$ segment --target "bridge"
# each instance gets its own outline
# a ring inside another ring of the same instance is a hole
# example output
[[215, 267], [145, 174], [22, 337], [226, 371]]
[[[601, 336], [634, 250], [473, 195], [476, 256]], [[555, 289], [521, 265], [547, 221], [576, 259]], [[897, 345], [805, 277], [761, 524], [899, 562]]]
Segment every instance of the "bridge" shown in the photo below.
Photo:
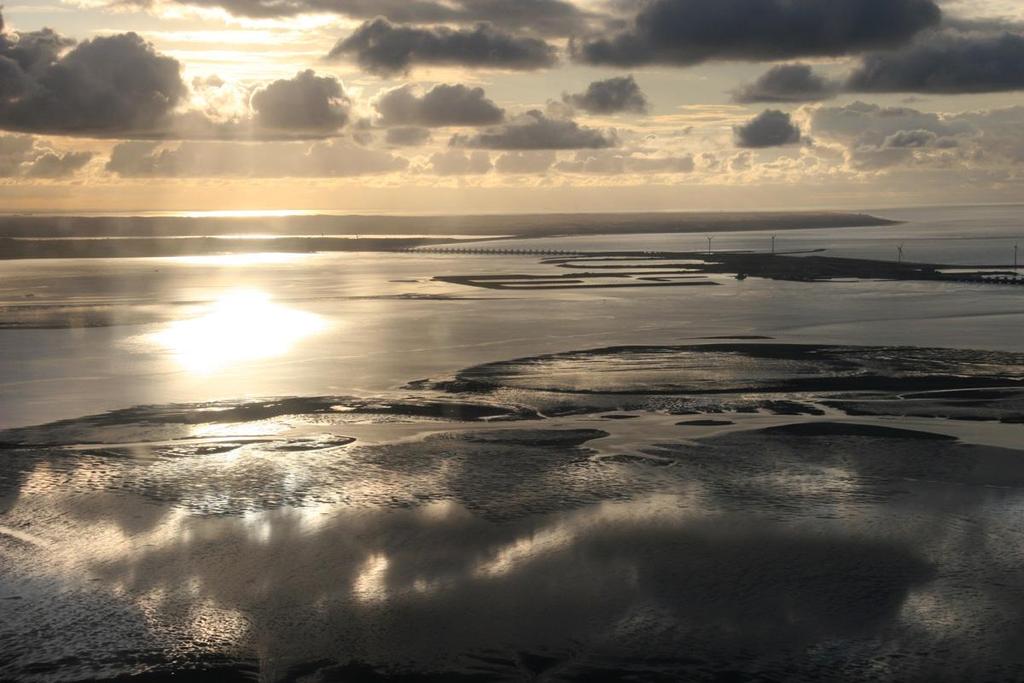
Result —
[[484, 255], [533, 256], [564, 256], [571, 257], [588, 255], [588, 252], [566, 250], [546, 249], [477, 248], [469, 247], [416, 247], [403, 250], [407, 253], [423, 253], [469, 255]]
[[1019, 275], [1007, 273], [994, 274], [972, 273], [970, 274], [948, 275], [941, 278], [944, 281], [949, 281], [962, 283], [983, 284], [1012, 285], [1024, 286], [1024, 275]]

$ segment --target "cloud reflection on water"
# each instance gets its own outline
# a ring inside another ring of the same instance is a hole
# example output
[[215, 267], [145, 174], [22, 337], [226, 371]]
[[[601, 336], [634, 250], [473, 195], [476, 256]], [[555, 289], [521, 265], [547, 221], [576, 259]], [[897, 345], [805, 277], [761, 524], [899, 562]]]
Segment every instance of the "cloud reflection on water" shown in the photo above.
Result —
[[[1020, 585], [1019, 550], [1007, 542], [1018, 533], [1006, 513], [1019, 505], [1020, 487], [997, 489], [977, 484], [1009, 480], [1015, 469], [1009, 453], [932, 439], [923, 453], [918, 440], [859, 437], [826, 443], [776, 434], [721, 436], [698, 446], [662, 447], [673, 467], [596, 461], [569, 446], [594, 434], [506, 429], [499, 438], [489, 433], [441, 434], [416, 442], [313, 452], [274, 452], [219, 475], [196, 466], [217, 454], [147, 460], [54, 455], [52, 466], [36, 461], [7, 517], [12, 526], [27, 523], [52, 546], [14, 549], [12, 566], [60, 586], [26, 602], [25, 618], [61, 634], [66, 652], [47, 652], [53, 662], [80, 657], [84, 673], [96, 674], [93, 651], [104, 652], [103, 633], [143, 633], [158, 642], [157, 668], [166, 654], [197, 665], [226, 652], [257, 660], [264, 680], [292, 680], [297, 667], [343, 667], [353, 660], [480, 676], [487, 680], [522, 680], [542, 658], [557, 679], [699, 680], [709, 670], [800, 680], [902, 679], [906, 673], [942, 673], [930, 659], [943, 648], [962, 656], [965, 669], [995, 661], [1024, 671], [1008, 640], [1020, 627], [1019, 599], [1008, 586]], [[274, 501], [295, 487], [300, 471], [323, 488], [295, 497], [300, 506], [278, 507]], [[202, 514], [208, 494], [228, 496], [243, 514]], [[95, 619], [80, 612], [94, 593], [108, 591], [110, 607]], [[37, 652], [29, 640], [14, 654], [21, 665], [37, 660]], [[964, 631], [957, 625], [990, 623], [999, 608], [1002, 628]], [[931, 463], [932, 482], [912, 476], [924, 460]], [[16, 577], [6, 589], [31, 594]], [[350, 680], [336, 671], [312, 680]], [[967, 460], [978, 463], [980, 475], [961, 468]], [[266, 500], [245, 500], [266, 487]], [[12, 626], [24, 634], [29, 620]]]

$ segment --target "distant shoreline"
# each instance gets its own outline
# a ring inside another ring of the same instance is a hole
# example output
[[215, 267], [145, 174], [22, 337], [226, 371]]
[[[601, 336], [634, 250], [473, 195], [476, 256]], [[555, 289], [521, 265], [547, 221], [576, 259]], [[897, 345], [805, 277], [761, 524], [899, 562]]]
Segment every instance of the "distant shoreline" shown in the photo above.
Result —
[[[608, 235], [705, 233], [885, 226], [900, 223], [860, 212], [786, 212], [583, 214], [421, 217], [369, 216], [294, 216], [201, 218], [165, 217], [0, 216], [0, 259], [154, 257], [221, 255], [269, 252], [298, 253], [370, 251], [391, 252], [422, 246], [486, 240]], [[225, 240], [216, 238], [241, 235], [238, 239]]]

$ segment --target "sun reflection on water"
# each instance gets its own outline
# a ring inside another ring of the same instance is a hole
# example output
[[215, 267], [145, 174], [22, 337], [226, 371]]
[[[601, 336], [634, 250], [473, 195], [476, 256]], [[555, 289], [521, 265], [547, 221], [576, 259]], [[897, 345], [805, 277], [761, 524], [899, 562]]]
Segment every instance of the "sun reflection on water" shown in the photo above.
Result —
[[256, 290], [236, 290], [225, 294], [216, 300], [205, 314], [197, 318], [175, 321], [158, 331], [144, 337], [144, 341], [170, 353], [181, 368], [193, 374], [210, 374], [241, 362], [279, 357], [287, 354], [296, 343], [327, 328], [328, 322], [321, 316], [274, 303], [266, 293]]

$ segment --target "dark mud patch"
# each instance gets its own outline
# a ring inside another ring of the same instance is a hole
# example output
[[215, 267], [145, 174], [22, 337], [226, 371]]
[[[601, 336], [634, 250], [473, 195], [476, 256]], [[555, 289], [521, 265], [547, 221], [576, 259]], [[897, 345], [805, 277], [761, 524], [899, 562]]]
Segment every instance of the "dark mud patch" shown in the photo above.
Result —
[[598, 461], [604, 463], [622, 464], [661, 467], [667, 467], [673, 465], [675, 461], [669, 458], [665, 458], [654, 455], [618, 454], [614, 455], [601, 456]]
[[[829, 422], [809, 422], [713, 436], [701, 440], [699, 447], [688, 444], [661, 447], [658, 454], [677, 459], [677, 468], [702, 481], [711, 482], [717, 500], [727, 505], [768, 504], [781, 510], [827, 508], [842, 501], [854, 503], [892, 499], [912, 483], [941, 483], [967, 487], [1024, 488], [1024, 451], [968, 444], [946, 435], [882, 426]], [[933, 500], [941, 506], [942, 494]]]
[[688, 276], [684, 279], [674, 278], [651, 278], [647, 272], [596, 273], [580, 272], [567, 275], [556, 275], [546, 276], [519, 274], [515, 275], [465, 275], [435, 276], [434, 281], [486, 289], [523, 291], [530, 290], [569, 290], [613, 288], [670, 287], [718, 286], [718, 283], [699, 276]]
[[783, 400], [770, 400], [759, 403], [759, 407], [776, 415], [812, 415], [817, 416], [824, 415], [825, 411], [815, 406], [795, 401]]
[[712, 336], [700, 337], [699, 339], [713, 341], [746, 340], [753, 341], [763, 341], [774, 340], [774, 337], [761, 335], [718, 335], [716, 336]]
[[825, 401], [826, 405], [856, 416], [873, 416], [884, 415], [976, 421], [1000, 421], [1006, 423], [1014, 423], [1024, 420], [1024, 390], [1013, 388], [994, 389], [984, 388], [977, 390], [958, 390], [900, 394], [885, 394], [869, 397], [856, 396]]
[[268, 421], [337, 424], [360, 422], [400, 422], [435, 421], [458, 422], [540, 420], [536, 411], [519, 406], [483, 401], [463, 401], [441, 398], [403, 397], [372, 399], [337, 396], [295, 397], [254, 401], [237, 401], [141, 406], [41, 425], [0, 431], [0, 449], [32, 447], [58, 447], [66, 445], [95, 444], [104, 448], [121, 443], [165, 441], [192, 437], [194, 427], [202, 425], [249, 425], [255, 427]]
[[499, 444], [505, 446], [527, 446], [576, 447], [595, 439], [607, 437], [609, 433], [599, 430], [585, 429], [575, 430], [498, 430], [482, 432], [469, 432], [450, 435], [450, 438], [468, 443], [487, 444]]
[[716, 420], [708, 419], [706, 420], [696, 420], [684, 421], [676, 423], [676, 426], [709, 427], [729, 426], [736, 424], [732, 421], [726, 420]]
[[820, 437], [848, 436], [884, 439], [907, 439], [925, 441], [956, 441], [956, 437], [928, 432], [873, 425], [868, 425], [845, 422], [830, 422], [816, 421], [764, 428], [760, 433], [768, 435], [776, 435]]
[[985, 386], [1024, 387], [1024, 355], [1000, 352], [904, 347], [867, 347], [772, 344], [709, 344], [689, 346], [642, 346], [614, 347], [538, 356], [477, 366], [459, 372], [453, 381], [436, 385], [449, 391], [486, 392], [504, 388], [555, 393], [594, 394], [642, 394], [646, 395], [752, 393], [957, 390]]

